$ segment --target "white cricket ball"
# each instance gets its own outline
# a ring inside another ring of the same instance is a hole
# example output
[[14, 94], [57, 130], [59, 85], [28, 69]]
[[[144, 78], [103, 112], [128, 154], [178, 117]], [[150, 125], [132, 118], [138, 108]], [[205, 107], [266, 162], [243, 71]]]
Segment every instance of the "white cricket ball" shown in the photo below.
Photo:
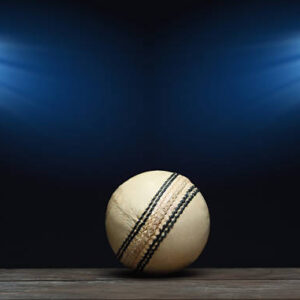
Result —
[[195, 185], [187, 178], [179, 174], [166, 171], [149, 171], [137, 175], [126, 181], [118, 187], [111, 197], [108, 204], [105, 223], [108, 240], [114, 252], [121, 263], [130, 268], [140, 271], [152, 273], [167, 273], [179, 270], [187, 266], [196, 260], [205, 247], [209, 235], [210, 223], [209, 212], [205, 200]]

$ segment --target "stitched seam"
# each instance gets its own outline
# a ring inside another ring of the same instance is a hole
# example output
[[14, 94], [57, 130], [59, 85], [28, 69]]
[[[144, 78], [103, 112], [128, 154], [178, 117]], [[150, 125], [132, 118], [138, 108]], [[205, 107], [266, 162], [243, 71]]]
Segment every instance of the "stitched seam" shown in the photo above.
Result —
[[147, 252], [138, 264], [136, 268], [136, 270], [141, 271], [144, 269], [149, 262], [155, 252], [163, 240], [171, 230], [181, 214], [182, 214], [184, 210], [191, 201], [196, 195], [199, 191], [195, 186], [192, 186], [187, 192], [174, 211], [169, 219], [163, 226], [155, 240], [152, 243]]
[[[170, 188], [171, 195], [160, 201], [157, 206], [157, 210], [149, 219], [149, 228], [144, 228], [144, 237], [141, 237], [140, 241], [138, 241], [137, 246], [137, 251], [135, 252], [134, 259], [132, 266], [136, 266], [140, 260], [147, 251], [153, 241], [159, 232], [162, 227], [164, 222], [170, 213], [174, 209], [172, 209], [176, 200], [180, 194], [185, 188], [189, 182], [188, 178], [182, 177], [182, 181], [174, 186], [175, 191], [173, 193]], [[152, 216], [152, 221], [150, 219]]]
[[128, 247], [123, 256], [122, 263], [129, 266], [133, 267], [137, 266], [133, 262], [139, 257], [141, 252], [152, 235], [154, 235], [157, 227], [159, 223], [157, 212], [161, 213], [162, 215], [162, 211], [157, 208], [160, 203], [164, 203], [166, 199], [170, 199], [174, 195], [181, 185], [180, 182], [184, 182], [185, 178], [183, 176], [179, 175], [172, 183], [168, 189], [161, 197], [154, 210], [156, 210], [155, 214], [154, 211], [144, 223], [140, 231], [134, 238], [131, 243]]
[[123, 242], [116, 255], [119, 260], [121, 259], [124, 253], [133, 239], [138, 233], [142, 227], [143, 225], [149, 217], [152, 211], [160, 198], [170, 185], [175, 179], [178, 175], [177, 173], [173, 173], [164, 183], [160, 188], [158, 191], [151, 200], [149, 204], [141, 216], [138, 220], [133, 228], [127, 237]]

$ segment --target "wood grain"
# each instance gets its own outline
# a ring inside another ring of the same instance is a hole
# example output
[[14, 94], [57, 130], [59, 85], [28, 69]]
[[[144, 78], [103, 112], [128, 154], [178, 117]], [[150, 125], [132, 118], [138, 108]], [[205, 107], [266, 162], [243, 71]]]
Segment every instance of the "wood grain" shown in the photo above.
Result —
[[0, 269], [0, 299], [270, 299], [300, 299], [300, 269], [295, 268], [271, 269], [190, 269], [168, 277], [156, 277], [138, 276], [129, 271], [121, 269]]

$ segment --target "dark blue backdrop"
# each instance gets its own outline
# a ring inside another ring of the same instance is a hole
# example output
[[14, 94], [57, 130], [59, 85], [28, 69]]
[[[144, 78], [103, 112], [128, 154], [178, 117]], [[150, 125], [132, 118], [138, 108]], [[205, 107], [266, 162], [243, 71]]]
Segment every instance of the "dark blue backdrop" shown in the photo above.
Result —
[[300, 3], [293, 1], [193, 1], [137, 4], [109, 1], [0, 1], [0, 164], [1, 186], [0, 232], [1, 236], [0, 265], [8, 267], [85, 266], [105, 267], [117, 265], [106, 239], [104, 229], [104, 216], [107, 202], [114, 189], [126, 179], [140, 172], [153, 169], [162, 169], [176, 171], [189, 177], [200, 188], [210, 208], [212, 225], [211, 234], [206, 250], [195, 265], [202, 266], [300, 266], [298, 236], [300, 223], [298, 218], [300, 146]]

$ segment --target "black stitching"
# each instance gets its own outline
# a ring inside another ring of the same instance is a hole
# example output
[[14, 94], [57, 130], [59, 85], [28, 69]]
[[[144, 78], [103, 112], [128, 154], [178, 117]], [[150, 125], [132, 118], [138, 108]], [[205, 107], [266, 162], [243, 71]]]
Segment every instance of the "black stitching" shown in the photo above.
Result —
[[138, 220], [133, 228], [127, 237], [122, 244], [118, 251], [116, 255], [119, 260], [120, 260], [131, 242], [138, 233], [149, 217], [155, 207], [163, 194], [175, 179], [178, 175], [177, 173], [173, 173], [164, 183], [152, 199], [147, 207], [141, 216]]
[[[172, 214], [169, 219], [160, 231], [159, 235], [156, 238], [152, 243], [147, 252], [139, 263], [136, 268], [138, 271], [142, 271], [149, 262], [152, 257], [154, 253], [157, 249], [162, 241], [167, 235], [174, 225], [179, 217], [187, 206], [199, 191], [197, 188], [191, 195], [190, 194], [187, 200], [186, 199], [188, 194], [196, 187], [194, 185], [186, 194]], [[176, 215], [177, 211], [179, 213]], [[186, 200], [186, 201], [185, 203], [184, 200]]]
[[[153, 241], [146, 253], [138, 264], [136, 268], [137, 271], [143, 271], [143, 270], [149, 262], [153, 255], [155, 251], [156, 251], [160, 244], [167, 235], [174, 225], [179, 217], [187, 206], [199, 191], [194, 185], [186, 192], [186, 194], [185, 195], [179, 203], [168, 220], [163, 226], [162, 229], [160, 229], [159, 233]], [[190, 193], [193, 191], [191, 195]]]

